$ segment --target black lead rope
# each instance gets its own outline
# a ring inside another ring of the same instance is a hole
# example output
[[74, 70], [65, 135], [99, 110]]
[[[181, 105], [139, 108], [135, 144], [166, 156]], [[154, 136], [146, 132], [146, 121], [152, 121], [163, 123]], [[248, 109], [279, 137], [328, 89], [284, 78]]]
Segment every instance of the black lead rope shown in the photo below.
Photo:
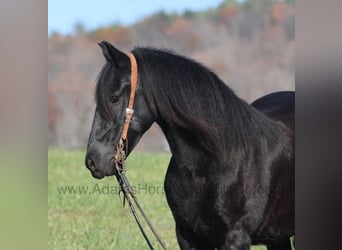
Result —
[[142, 226], [140, 222], [133, 203], [132, 204], [131, 197], [138, 209], [150, 228], [152, 232], [158, 241], [161, 246], [164, 250], [168, 250], [167, 249], [165, 245], [162, 241], [144, 212], [137, 199], [137, 198], [132, 191], [131, 186], [125, 174], [125, 164], [124, 160], [125, 158], [125, 154], [124, 152], [120, 152], [122, 157], [121, 162], [116, 164], [118, 164], [116, 177], [118, 182], [120, 186], [120, 190], [124, 195], [123, 200], [123, 204], [125, 204], [125, 200], [127, 200], [130, 209], [144, 238], [148, 245], [151, 250], [155, 250], [152, 244]]
[[116, 176], [120, 186], [121, 191], [124, 195], [123, 200], [123, 204], [125, 204], [125, 200], [127, 200], [129, 207], [132, 213], [139, 228], [144, 238], [148, 245], [151, 250], [155, 250], [154, 249], [152, 245], [139, 220], [133, 205], [127, 192], [127, 191], [124, 186], [125, 186], [124, 182], [123, 182], [121, 174]]

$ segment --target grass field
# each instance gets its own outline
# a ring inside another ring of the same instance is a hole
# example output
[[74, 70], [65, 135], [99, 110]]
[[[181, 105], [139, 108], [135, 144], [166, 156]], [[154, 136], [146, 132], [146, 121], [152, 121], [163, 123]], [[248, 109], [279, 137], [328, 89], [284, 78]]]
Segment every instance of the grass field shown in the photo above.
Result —
[[[49, 249], [65, 250], [70, 249], [125, 249], [129, 250], [142, 249], [148, 249], [146, 244], [127, 206], [123, 207], [118, 195], [118, 188], [115, 177], [108, 177], [101, 180], [94, 179], [84, 165], [84, 151], [66, 151], [54, 149], [49, 149], [48, 156], [49, 173], [48, 178], [48, 226], [49, 234], [48, 243]], [[174, 228], [174, 222], [163, 191], [163, 182], [170, 156], [166, 153], [150, 154], [133, 152], [127, 162], [127, 175], [145, 211], [169, 249], [178, 249]], [[261, 246], [251, 248], [255, 250], [267, 249]], [[156, 249], [158, 245], [154, 240]], [[150, 233], [150, 238], [155, 240]]]

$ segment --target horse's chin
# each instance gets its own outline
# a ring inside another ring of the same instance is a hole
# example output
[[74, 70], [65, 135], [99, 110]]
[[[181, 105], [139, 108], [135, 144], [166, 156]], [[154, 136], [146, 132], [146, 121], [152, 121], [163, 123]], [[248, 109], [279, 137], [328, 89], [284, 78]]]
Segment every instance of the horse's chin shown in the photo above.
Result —
[[96, 170], [93, 172], [91, 172], [92, 176], [97, 179], [102, 179], [107, 176], [111, 176], [116, 174], [115, 173], [114, 169], [105, 169], [107, 170], [102, 171], [104, 170]]

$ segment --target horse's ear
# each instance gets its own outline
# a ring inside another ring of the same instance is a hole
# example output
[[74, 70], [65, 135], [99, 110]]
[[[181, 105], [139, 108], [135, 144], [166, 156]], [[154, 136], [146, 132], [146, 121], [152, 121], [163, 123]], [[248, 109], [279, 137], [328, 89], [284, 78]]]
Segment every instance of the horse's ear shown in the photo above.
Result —
[[106, 41], [103, 41], [97, 44], [101, 47], [104, 56], [108, 63], [109, 62], [114, 63], [119, 67], [129, 67], [130, 63], [129, 57], [124, 53], [114, 47], [113, 45]]

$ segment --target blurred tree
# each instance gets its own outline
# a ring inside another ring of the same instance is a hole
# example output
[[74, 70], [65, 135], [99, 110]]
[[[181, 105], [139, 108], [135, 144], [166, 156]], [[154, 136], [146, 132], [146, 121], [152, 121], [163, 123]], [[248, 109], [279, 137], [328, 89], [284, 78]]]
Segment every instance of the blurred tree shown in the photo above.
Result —
[[247, 0], [243, 3], [243, 7], [246, 9], [254, 11], [260, 11], [264, 10], [268, 8], [273, 5], [274, 0]]
[[113, 27], [114, 26], [111, 26], [107, 27], [103, 27], [91, 32], [90, 32], [88, 36], [94, 41], [106, 40], [118, 43], [119, 44], [130, 43], [131, 39], [127, 28], [121, 26], [117, 26]]
[[114, 30], [119, 29], [124, 27], [121, 23], [120, 21], [115, 21], [115, 23], [114, 21], [112, 25], [109, 26], [114, 29]]
[[193, 18], [195, 16], [196, 12], [186, 9], [183, 14], [183, 17], [189, 19]]
[[289, 16], [291, 11], [289, 5], [285, 2], [275, 2], [272, 6], [270, 13], [271, 20], [273, 24], [277, 24], [284, 23], [286, 18]]
[[168, 13], [162, 10], [163, 11], [158, 12], [156, 16], [157, 16], [159, 20], [160, 18], [160, 21], [169, 23], [175, 20], [179, 17], [181, 16], [176, 12]]
[[76, 35], [84, 35], [86, 32], [85, 28], [83, 23], [79, 22], [77, 22], [74, 27], [74, 31]]
[[198, 16], [202, 17], [202, 18], [207, 20], [211, 22], [215, 22], [219, 19], [219, 15], [217, 11], [217, 9], [209, 8], [209, 9], [203, 12], [199, 12]]
[[295, 0], [286, 0], [284, 1], [290, 5], [294, 5], [295, 4]]
[[219, 13], [220, 21], [221, 23], [228, 26], [230, 18], [231, 18], [238, 13], [238, 9], [237, 5], [229, 5], [231, 4], [223, 6], [219, 9]]
[[60, 36], [60, 33], [57, 31], [52, 31], [50, 35], [50, 37], [55, 37], [56, 38]]
[[239, 1], [235, 0], [224, 0], [219, 6], [219, 8], [225, 7], [226, 6], [230, 6], [228, 5], [233, 6], [237, 6], [239, 5]]

